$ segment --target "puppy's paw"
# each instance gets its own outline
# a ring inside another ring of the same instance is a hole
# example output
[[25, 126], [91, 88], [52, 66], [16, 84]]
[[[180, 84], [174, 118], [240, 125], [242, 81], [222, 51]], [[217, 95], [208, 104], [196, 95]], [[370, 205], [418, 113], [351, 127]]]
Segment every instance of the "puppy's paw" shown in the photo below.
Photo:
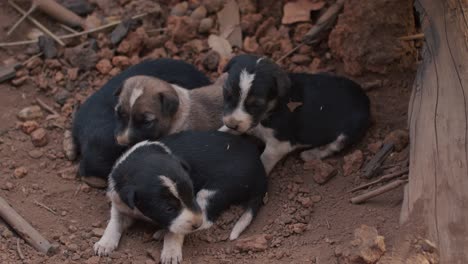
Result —
[[305, 162], [313, 160], [317, 160], [322, 159], [323, 154], [321, 150], [317, 148], [314, 149], [306, 150], [300, 153], [300, 155], [301, 159]]
[[161, 254], [160, 261], [161, 264], [180, 264], [182, 261], [182, 248], [180, 247], [175, 246], [171, 247], [164, 246]]
[[118, 245], [118, 241], [110, 240], [112, 239], [107, 239], [104, 237], [94, 244], [94, 251], [96, 255], [101, 256], [106, 256], [108, 255], [116, 249]]

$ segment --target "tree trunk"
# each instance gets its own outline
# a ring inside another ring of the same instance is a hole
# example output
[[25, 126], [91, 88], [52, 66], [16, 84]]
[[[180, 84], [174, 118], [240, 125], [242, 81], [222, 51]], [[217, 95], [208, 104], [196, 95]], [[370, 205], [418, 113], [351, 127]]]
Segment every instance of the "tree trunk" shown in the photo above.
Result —
[[418, 71], [414, 84], [409, 109], [409, 125], [411, 142], [410, 149], [410, 165], [409, 184], [406, 188], [401, 217], [401, 223], [421, 224], [428, 238], [437, 245], [440, 255], [440, 263], [468, 263], [468, 133], [467, 129], [468, 103], [468, 15], [468, 2], [464, 0], [415, 0], [415, 6], [419, 12], [425, 37], [425, 45], [423, 51], [424, 60]]

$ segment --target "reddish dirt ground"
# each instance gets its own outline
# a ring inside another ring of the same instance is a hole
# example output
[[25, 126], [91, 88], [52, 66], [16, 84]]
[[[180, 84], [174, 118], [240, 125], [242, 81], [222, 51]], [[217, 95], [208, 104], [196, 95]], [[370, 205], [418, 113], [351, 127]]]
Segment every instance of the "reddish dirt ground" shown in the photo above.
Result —
[[[335, 250], [337, 246], [348, 244], [353, 238], [353, 230], [364, 224], [375, 227], [385, 238], [387, 251], [391, 250], [397, 229], [402, 193], [401, 188], [375, 198], [362, 205], [353, 205], [348, 201], [352, 196], [349, 190], [365, 182], [357, 173], [344, 177], [342, 168], [343, 157], [357, 149], [364, 153], [365, 160], [369, 160], [373, 155], [368, 148], [369, 144], [382, 140], [390, 131], [406, 128], [407, 107], [415, 71], [409, 70], [405, 72], [393, 72], [382, 74], [368, 74], [352, 78], [362, 83], [374, 79], [385, 80], [382, 86], [368, 91], [372, 104], [373, 125], [360, 144], [325, 161], [338, 169], [338, 174], [324, 185], [315, 184], [310, 171], [303, 170], [303, 163], [296, 155], [292, 155], [278, 165], [269, 179], [269, 199], [252, 224], [241, 237], [266, 234], [268, 239], [268, 248], [260, 252], [239, 252], [235, 247], [235, 243], [226, 240], [238, 214], [231, 212], [226, 213], [212, 229], [188, 236], [184, 246], [184, 263], [336, 263]], [[108, 257], [95, 257], [91, 248], [99, 238], [100, 229], [105, 227], [109, 217], [109, 206], [104, 190], [91, 189], [72, 177], [76, 165], [65, 158], [62, 149], [63, 132], [70, 122], [69, 117], [62, 123], [53, 119], [47, 121], [43, 118], [37, 122], [46, 129], [49, 141], [46, 146], [38, 148], [31, 143], [30, 137], [18, 129], [17, 113], [23, 108], [34, 104], [35, 98], [40, 98], [50, 105], [55, 106], [54, 98], [38, 90], [33, 82], [26, 82], [18, 88], [5, 81], [0, 87], [0, 196], [7, 200], [14, 208], [51, 242], [58, 245], [57, 253], [49, 257], [40, 254], [22, 240], [19, 244], [25, 259], [18, 255], [17, 236], [0, 220], [0, 263], [152, 263], [157, 258], [162, 246], [161, 242], [151, 240], [152, 228], [146, 224], [138, 224], [125, 234], [117, 251]], [[6, 41], [6, 32], [19, 16], [4, 1], [0, 6], [0, 41]], [[0, 59], [4, 61], [24, 52], [22, 48], [0, 49]], [[24, 23], [10, 39], [18, 39], [30, 28], [30, 23]], [[399, 153], [393, 153], [389, 159], [389, 163], [403, 159], [406, 155], [404, 150]], [[344, 73], [342, 63], [337, 60], [326, 65], [335, 67], [337, 73]], [[27, 168], [27, 174], [23, 177], [14, 177], [14, 170], [19, 167]], [[298, 201], [298, 197], [309, 197], [313, 201], [302, 203]], [[37, 203], [45, 205], [52, 210], [48, 210]], [[217, 74], [208, 71], [211, 77]]]

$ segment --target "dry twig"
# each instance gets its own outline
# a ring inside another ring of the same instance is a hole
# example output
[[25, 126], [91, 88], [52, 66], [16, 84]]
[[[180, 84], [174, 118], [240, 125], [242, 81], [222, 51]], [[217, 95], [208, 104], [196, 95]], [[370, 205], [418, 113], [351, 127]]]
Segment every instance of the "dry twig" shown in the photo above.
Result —
[[33, 3], [29, 10], [24, 14], [23, 15], [10, 29], [7, 33], [7, 36], [11, 35], [11, 33], [20, 25], [18, 24], [22, 23], [37, 7], [38, 6]]
[[313, 26], [304, 36], [302, 41], [309, 44], [314, 44], [318, 42], [317, 37], [320, 33], [332, 26], [341, 9], [343, 8], [344, 4], [344, 0], [337, 0], [336, 3], [331, 6], [324, 12]]
[[350, 202], [354, 204], [358, 204], [380, 195], [396, 188], [408, 182], [408, 180], [406, 179], [399, 179], [394, 181], [376, 189], [363, 194], [359, 195], [355, 197], [351, 198]]
[[400, 37], [399, 39], [404, 41], [408, 41], [415, 40], [424, 39], [424, 33], [420, 33], [416, 34], [407, 36]]
[[394, 147], [394, 143], [387, 143], [389, 144], [384, 144], [384, 145], [365, 166], [363, 170], [363, 176], [366, 178], [371, 178], [375, 174], [389, 154], [390, 154]]
[[52, 213], [52, 214], [57, 215], [57, 212], [52, 209], [46, 205], [37, 201], [38, 200], [34, 200], [34, 204], [39, 206], [47, 210]]
[[302, 43], [298, 45], [284, 55], [275, 62], [278, 63], [280, 62], [292, 54], [305, 44], [306, 43]]
[[52, 107], [48, 105], [40, 99], [38, 98], [36, 98], [36, 100], [37, 104], [45, 110], [52, 114], [52, 115], [59, 116], [58, 112], [55, 111]]
[[403, 170], [389, 174], [383, 176], [379, 179], [357, 187], [349, 191], [352, 192], [357, 192], [355, 191], [361, 190], [379, 183], [387, 181], [401, 176], [409, 172], [409, 169], [407, 168], [403, 169]]
[[20, 244], [20, 238], [17, 238], [17, 251], [20, 258], [21, 259], [23, 260], [24, 258], [24, 256], [21, 249]]

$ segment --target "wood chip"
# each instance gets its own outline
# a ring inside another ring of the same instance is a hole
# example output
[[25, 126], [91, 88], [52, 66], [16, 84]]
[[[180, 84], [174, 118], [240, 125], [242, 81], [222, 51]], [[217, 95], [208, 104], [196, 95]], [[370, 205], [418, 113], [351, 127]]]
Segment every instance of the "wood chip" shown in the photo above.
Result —
[[213, 34], [209, 36], [208, 40], [208, 44], [210, 48], [219, 53], [221, 57], [225, 58], [229, 58], [232, 54], [232, 47], [230, 43], [224, 38]]
[[217, 16], [220, 27], [220, 35], [226, 39], [232, 46], [236, 46], [241, 48], [243, 43], [242, 38], [242, 34], [240, 26], [240, 18], [239, 7], [236, 0], [228, 0], [225, 4], [223, 9], [217, 13]]
[[322, 9], [325, 5], [325, 2], [321, 1], [317, 2], [310, 0], [298, 0], [294, 2], [289, 2], [284, 5], [282, 23], [285, 24], [290, 24], [298, 22], [305, 22], [310, 21], [310, 12], [313, 11]]

